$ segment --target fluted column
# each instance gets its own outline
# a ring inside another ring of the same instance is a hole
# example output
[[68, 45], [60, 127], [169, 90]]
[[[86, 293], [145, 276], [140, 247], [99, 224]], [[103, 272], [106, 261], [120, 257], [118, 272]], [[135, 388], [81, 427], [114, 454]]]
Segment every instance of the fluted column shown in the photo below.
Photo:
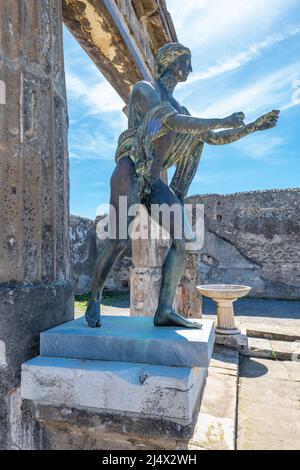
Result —
[[[160, 231], [159, 226], [149, 217], [149, 224], [152, 224], [153, 233], [155, 233], [155, 237], [147, 239], [138, 238], [132, 241], [132, 256], [133, 266], [130, 273], [130, 312], [132, 316], [154, 316], [158, 305], [158, 300], [161, 284], [161, 278], [162, 266], [169, 247], [169, 238], [159, 237]], [[140, 222], [136, 220], [137, 226]]]
[[198, 272], [199, 252], [187, 252], [186, 257], [186, 264], [183, 276], [179, 285], [176, 292], [175, 305], [177, 312], [187, 317], [198, 318], [202, 318], [202, 298], [197, 290], [197, 286], [199, 283], [199, 270]]
[[69, 212], [69, 188], [67, 138], [68, 123], [63, 54], [61, 0], [6, 0], [0, 2], [0, 81], [1, 85], [0, 114], [0, 337], [2, 392], [6, 398], [0, 406], [0, 447], [5, 447], [9, 434], [7, 430], [7, 412], [10, 390], [19, 384], [20, 363], [38, 353], [38, 338], [41, 331], [72, 318], [73, 304], [72, 290], [69, 281], [69, 247], [68, 234]]
[[[166, 256], [171, 241], [167, 238], [159, 237], [147, 240], [139, 239], [132, 241], [132, 256], [133, 266], [130, 273], [130, 311], [132, 316], [154, 316], [158, 305], [158, 299], [161, 285], [162, 275], [162, 266]], [[199, 253], [186, 252], [186, 263], [184, 272], [180, 283], [177, 289], [174, 304], [176, 311], [186, 317], [202, 318], [202, 297], [198, 292], [196, 287], [198, 283], [198, 265]], [[156, 233], [159, 233], [159, 227], [153, 222], [156, 229]]]

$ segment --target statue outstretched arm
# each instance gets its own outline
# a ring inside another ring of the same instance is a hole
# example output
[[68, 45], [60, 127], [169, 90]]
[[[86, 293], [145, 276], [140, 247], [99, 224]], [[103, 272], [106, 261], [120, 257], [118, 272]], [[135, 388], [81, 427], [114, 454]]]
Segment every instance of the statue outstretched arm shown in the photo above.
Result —
[[269, 129], [276, 126], [277, 121], [279, 116], [279, 110], [274, 110], [262, 116], [255, 121], [246, 125], [244, 125], [238, 128], [221, 131], [216, 133], [212, 131], [207, 132], [201, 135], [200, 138], [203, 142], [214, 145], [219, 145], [228, 144], [236, 141], [250, 134], [259, 130], [264, 130]]
[[[203, 119], [184, 114], [177, 113], [174, 108], [174, 114], [168, 117], [164, 123], [165, 126], [171, 130], [181, 134], [193, 134], [197, 135], [213, 129], [228, 128], [234, 128], [243, 125], [243, 120], [245, 117], [243, 112], [238, 112], [222, 119]], [[131, 100], [134, 100], [138, 107], [146, 113], [161, 102], [161, 98], [151, 83], [144, 81], [140, 81], [134, 85], [131, 96]], [[135, 120], [129, 115], [129, 123], [133, 122]], [[183, 111], [187, 111], [184, 107]]]
[[206, 131], [210, 131], [211, 129], [230, 128], [234, 128], [239, 127], [244, 124], [243, 120], [245, 117], [243, 112], [237, 112], [225, 118], [221, 119], [216, 118], [210, 119], [204, 119], [191, 116], [183, 114], [175, 114], [169, 117], [165, 124], [168, 128], [177, 133], [182, 134], [200, 134]]

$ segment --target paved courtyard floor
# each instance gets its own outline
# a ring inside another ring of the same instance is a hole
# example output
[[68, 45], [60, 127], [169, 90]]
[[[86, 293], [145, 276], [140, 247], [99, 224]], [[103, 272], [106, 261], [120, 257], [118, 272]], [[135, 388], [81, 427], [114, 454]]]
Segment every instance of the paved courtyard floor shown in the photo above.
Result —
[[300, 362], [288, 361], [277, 361], [259, 358], [251, 358], [243, 356], [240, 361], [238, 396], [237, 437], [237, 449], [246, 450], [256, 449], [261, 450], [280, 450], [300, 449]]

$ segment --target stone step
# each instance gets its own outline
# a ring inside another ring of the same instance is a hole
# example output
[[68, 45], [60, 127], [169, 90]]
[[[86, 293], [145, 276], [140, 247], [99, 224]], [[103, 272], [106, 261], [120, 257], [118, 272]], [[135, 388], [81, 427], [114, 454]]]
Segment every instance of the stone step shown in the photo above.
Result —
[[243, 323], [243, 327], [246, 328], [247, 336], [255, 338], [261, 338], [271, 340], [285, 341], [289, 342], [300, 341], [300, 328], [298, 332], [291, 328], [282, 326], [258, 324], [254, 324], [248, 325], [247, 323]]
[[202, 329], [192, 329], [169, 327], [154, 327], [152, 318], [144, 317], [110, 316], [105, 314], [102, 318], [103, 323], [101, 328], [92, 328], [88, 327], [83, 317], [64, 324], [42, 333], [40, 339], [40, 352], [41, 356], [47, 356], [108, 361], [135, 362], [140, 363], [184, 367], [201, 367], [208, 368], [215, 340], [213, 321], [209, 320], [194, 320], [202, 325]]
[[248, 348], [243, 351], [243, 354], [254, 357], [265, 358], [277, 360], [291, 360], [300, 361], [300, 341], [286, 341], [270, 340], [263, 338], [259, 338], [249, 337], [248, 340]]
[[70, 408], [92, 408], [105, 413], [117, 412], [123, 414], [133, 414], [143, 418], [148, 417], [175, 421], [184, 425], [191, 423], [195, 409], [205, 383], [207, 372], [206, 368], [195, 368], [164, 366], [144, 364], [108, 361], [86, 360], [38, 356], [22, 365], [21, 395], [23, 399], [27, 399], [41, 404], [61, 406], [65, 409]]

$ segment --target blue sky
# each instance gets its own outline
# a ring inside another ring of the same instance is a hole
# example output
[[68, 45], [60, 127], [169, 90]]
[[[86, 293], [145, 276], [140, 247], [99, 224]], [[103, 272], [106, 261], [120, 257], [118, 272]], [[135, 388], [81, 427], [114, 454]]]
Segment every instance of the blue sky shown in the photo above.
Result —
[[[244, 111], [247, 122], [274, 108], [282, 109], [277, 128], [264, 132], [259, 132], [227, 146], [206, 146], [195, 178], [188, 194], [218, 193], [223, 194], [241, 191], [276, 188], [300, 187], [300, 131], [300, 15], [299, 0], [252, 0], [248, 2], [241, 0], [166, 0], [175, 25], [179, 40], [192, 50], [193, 72], [186, 83], [179, 85], [175, 92], [175, 97], [190, 110], [193, 115], [201, 117], [223, 117], [235, 111]], [[122, 111], [124, 103], [94, 65], [69, 32], [64, 30], [66, 76], [70, 124], [69, 137], [71, 200], [71, 214], [95, 218], [99, 205], [109, 202], [109, 180], [114, 167], [114, 154], [119, 134], [126, 128], [126, 118]]]

